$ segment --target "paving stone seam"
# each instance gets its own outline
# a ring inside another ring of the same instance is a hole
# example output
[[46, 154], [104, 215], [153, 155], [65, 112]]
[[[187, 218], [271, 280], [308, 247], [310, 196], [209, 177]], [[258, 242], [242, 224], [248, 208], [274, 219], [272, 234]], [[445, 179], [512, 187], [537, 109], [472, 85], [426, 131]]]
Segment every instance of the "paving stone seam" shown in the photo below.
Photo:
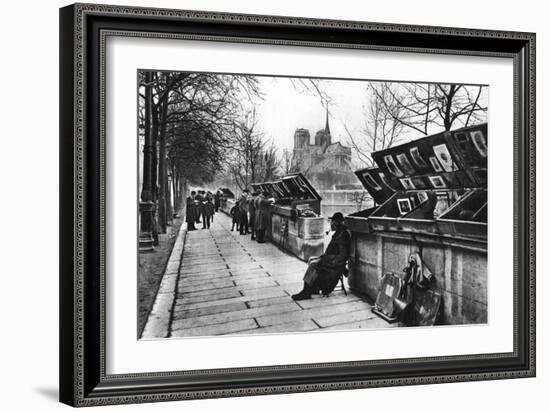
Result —
[[[165, 293], [157, 292], [152, 308], [149, 314], [141, 337], [142, 339], [157, 338], [167, 338], [171, 327], [173, 307], [175, 303], [177, 286], [179, 279], [179, 271], [181, 264], [181, 254], [178, 267], [178, 274], [174, 282], [174, 289], [170, 297], [166, 297], [171, 293]], [[181, 224], [176, 240], [170, 254], [168, 261], [177, 262], [174, 253], [184, 253], [183, 252], [187, 230], [185, 224]], [[170, 281], [173, 276], [166, 274], [170, 271], [167, 266], [164, 272], [159, 286], [159, 290], [169, 288], [165, 285]], [[171, 306], [170, 310], [166, 313], [160, 309], [163, 306]], [[167, 321], [166, 328], [162, 324]], [[167, 300], [171, 297], [171, 301]], [[164, 318], [168, 315], [168, 319]]]
[[175, 285], [172, 304], [170, 312], [170, 316], [168, 325], [167, 338], [170, 338], [172, 333], [172, 326], [175, 313], [175, 309], [177, 297], [177, 293], [181, 276], [181, 272], [183, 261], [183, 256], [185, 252], [185, 245], [187, 237], [187, 230], [185, 230], [183, 234], [183, 243], [180, 255], [180, 260], [178, 270], [178, 274]]

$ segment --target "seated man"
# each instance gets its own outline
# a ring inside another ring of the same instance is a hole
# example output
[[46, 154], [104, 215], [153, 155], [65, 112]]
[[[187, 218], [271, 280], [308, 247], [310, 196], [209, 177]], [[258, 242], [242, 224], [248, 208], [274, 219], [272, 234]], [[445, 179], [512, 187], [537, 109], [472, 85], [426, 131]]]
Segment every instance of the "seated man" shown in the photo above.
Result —
[[351, 237], [345, 226], [342, 213], [338, 212], [331, 217], [331, 229], [334, 233], [330, 242], [324, 254], [317, 258], [310, 259], [307, 271], [304, 276], [304, 288], [297, 294], [292, 295], [293, 300], [302, 300], [311, 298], [312, 294], [318, 293], [319, 289], [325, 295], [329, 295], [332, 291], [340, 279], [340, 275], [346, 271], [346, 264], [349, 254], [351, 241]]

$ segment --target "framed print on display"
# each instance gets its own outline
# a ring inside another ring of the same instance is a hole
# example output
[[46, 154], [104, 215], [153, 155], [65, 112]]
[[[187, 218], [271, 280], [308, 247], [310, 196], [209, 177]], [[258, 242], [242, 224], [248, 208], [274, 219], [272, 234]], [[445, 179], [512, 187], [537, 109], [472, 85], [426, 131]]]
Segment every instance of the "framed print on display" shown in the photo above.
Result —
[[445, 188], [446, 186], [446, 185], [442, 177], [440, 176], [430, 176], [429, 179], [432, 184], [433, 187], [436, 188]]
[[481, 156], [486, 157], [487, 157], [487, 148], [486, 143], [483, 137], [483, 135], [478, 132], [474, 132], [470, 134], [476, 148]]
[[401, 178], [400, 181], [402, 185], [405, 189], [415, 189], [415, 186], [410, 178]]
[[61, 206], [60, 329], [60, 400], [66, 404], [83, 406], [525, 377], [535, 376], [535, 34], [526, 33], [99, 5], [77, 4], [60, 9], [60, 202]]
[[403, 176], [403, 172], [397, 166], [392, 156], [390, 155], [389, 155], [384, 157], [384, 159], [386, 166], [392, 175], [399, 177]]
[[402, 153], [402, 154], [397, 155], [397, 160], [402, 168], [407, 174], [411, 174], [415, 171], [414, 170], [409, 161], [407, 158], [406, 154]]
[[436, 156], [437, 160], [438, 158], [439, 163], [445, 171], [450, 172], [454, 170], [454, 164], [446, 145], [444, 144], [432, 147]]
[[436, 157], [430, 157], [430, 163], [431, 163], [434, 170], [434, 171], [438, 172], [442, 172], [444, 171]]
[[365, 173], [363, 176], [363, 177], [367, 183], [368, 184], [374, 189], [377, 190], [381, 190], [381, 188], [374, 178], [370, 173]]
[[406, 214], [412, 210], [410, 199], [399, 199], [397, 202], [399, 210], [401, 215]]

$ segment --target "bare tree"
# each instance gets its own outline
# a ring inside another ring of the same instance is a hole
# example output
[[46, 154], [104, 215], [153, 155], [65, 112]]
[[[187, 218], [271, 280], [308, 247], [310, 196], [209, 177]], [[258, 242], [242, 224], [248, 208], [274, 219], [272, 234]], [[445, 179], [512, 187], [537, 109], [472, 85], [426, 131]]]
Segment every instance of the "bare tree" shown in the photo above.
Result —
[[295, 90], [302, 94], [308, 94], [312, 96], [319, 97], [320, 101], [323, 106], [328, 108], [333, 101], [329, 94], [325, 91], [325, 85], [331, 81], [329, 80], [324, 80], [308, 78], [289, 78], [291, 84]]
[[252, 183], [276, 180], [281, 174], [280, 160], [278, 154], [278, 150], [272, 140], [266, 140], [263, 134], [256, 131], [257, 125], [256, 113], [254, 109], [245, 115], [243, 120], [237, 130], [237, 134], [235, 140], [235, 146], [231, 153], [228, 157], [227, 166], [229, 173], [238, 188], [242, 190], [249, 188]]
[[283, 174], [287, 175], [293, 171], [292, 165], [293, 155], [293, 150], [291, 150], [287, 148], [286, 148], [282, 150], [281, 166], [283, 173]]
[[370, 154], [375, 151], [387, 148], [398, 142], [405, 126], [403, 123], [404, 111], [402, 107], [394, 101], [392, 96], [395, 91], [388, 87], [383, 83], [371, 83], [366, 87], [367, 97], [367, 101], [363, 108], [365, 118], [363, 127], [359, 135], [354, 136], [352, 132], [345, 126], [344, 127], [352, 147], [355, 150], [358, 160], [370, 167], [374, 164]]
[[281, 170], [280, 163], [278, 155], [278, 150], [273, 141], [268, 144], [264, 144], [261, 154], [261, 159], [258, 176], [259, 176], [258, 182], [271, 181], [276, 179], [281, 176]]
[[248, 188], [252, 182], [256, 182], [258, 170], [263, 149], [263, 143], [261, 134], [257, 133], [255, 129], [257, 122], [255, 110], [251, 112], [246, 113], [243, 120], [239, 122], [235, 132], [235, 144], [228, 162], [229, 170], [237, 186], [242, 190]]
[[[454, 84], [390, 83], [371, 83], [371, 87], [387, 112], [396, 121], [406, 127], [427, 136], [435, 128], [447, 131], [457, 127], [464, 127], [476, 122], [486, 121], [487, 106], [482, 105], [483, 95], [486, 90], [486, 86], [474, 86]], [[396, 106], [400, 108], [399, 115], [394, 115]]]

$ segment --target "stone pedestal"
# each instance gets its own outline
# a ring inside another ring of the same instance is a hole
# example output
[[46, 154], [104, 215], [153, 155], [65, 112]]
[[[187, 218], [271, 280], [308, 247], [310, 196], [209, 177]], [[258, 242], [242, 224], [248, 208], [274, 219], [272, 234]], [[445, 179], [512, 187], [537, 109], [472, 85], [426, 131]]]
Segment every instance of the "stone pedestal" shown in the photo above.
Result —
[[320, 256], [324, 250], [324, 219], [321, 217], [299, 217], [293, 221], [289, 216], [290, 209], [274, 206], [271, 213], [271, 229], [266, 233], [272, 242], [280, 246], [289, 251], [302, 260], [307, 261], [312, 257]]
[[140, 222], [139, 245], [139, 252], [148, 252], [154, 250], [152, 233], [153, 229], [153, 216], [154, 202], [140, 202], [139, 206], [140, 216]]

